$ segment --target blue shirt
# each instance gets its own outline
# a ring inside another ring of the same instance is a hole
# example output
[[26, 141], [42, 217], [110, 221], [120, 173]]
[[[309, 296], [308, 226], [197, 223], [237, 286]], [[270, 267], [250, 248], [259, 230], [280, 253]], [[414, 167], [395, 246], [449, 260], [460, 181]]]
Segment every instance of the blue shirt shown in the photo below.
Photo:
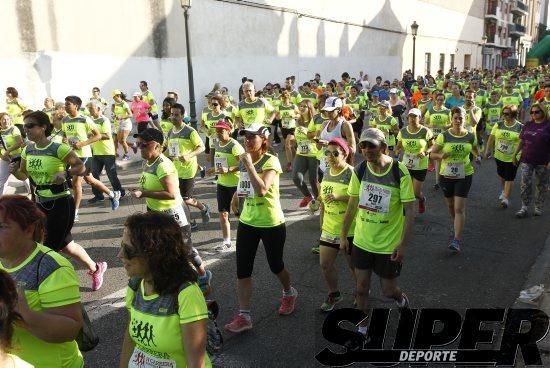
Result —
[[464, 102], [464, 97], [462, 96], [458, 99], [451, 95], [452, 96], [449, 96], [445, 102], [445, 106], [450, 109], [451, 109], [454, 107], [461, 107], [464, 105], [465, 101]]

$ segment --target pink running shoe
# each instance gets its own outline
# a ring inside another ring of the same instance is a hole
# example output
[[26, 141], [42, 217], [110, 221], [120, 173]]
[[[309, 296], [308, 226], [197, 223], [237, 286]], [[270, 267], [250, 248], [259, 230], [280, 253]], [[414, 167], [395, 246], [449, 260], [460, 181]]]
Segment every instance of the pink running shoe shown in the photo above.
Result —
[[103, 278], [108, 266], [106, 262], [97, 262], [96, 264], [97, 268], [95, 272], [93, 272], [89, 271], [88, 273], [92, 278], [92, 291], [96, 291], [100, 289], [103, 283]]
[[239, 313], [239, 314], [235, 315], [232, 321], [224, 326], [226, 330], [235, 333], [239, 333], [248, 330], [252, 329], [252, 323], [251, 319], [246, 318], [245, 316]]
[[293, 287], [291, 287], [292, 293], [292, 295], [288, 296], [283, 296], [281, 303], [281, 305], [278, 311], [279, 315], [290, 315], [294, 310], [296, 298], [297, 298], [298, 294], [297, 290]]

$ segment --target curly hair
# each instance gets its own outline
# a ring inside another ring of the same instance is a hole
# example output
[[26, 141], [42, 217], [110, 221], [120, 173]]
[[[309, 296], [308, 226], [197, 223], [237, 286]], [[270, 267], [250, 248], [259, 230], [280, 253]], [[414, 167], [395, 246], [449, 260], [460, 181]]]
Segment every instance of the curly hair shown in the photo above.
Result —
[[0, 346], [4, 351], [8, 351], [11, 349], [11, 345], [15, 322], [21, 321], [22, 319], [20, 315], [15, 311], [18, 298], [14, 281], [7, 272], [0, 270]]
[[153, 279], [154, 289], [160, 294], [175, 294], [181, 285], [187, 282], [197, 282], [197, 273], [191, 263], [191, 248], [185, 244], [182, 231], [176, 221], [166, 213], [152, 211], [145, 213], [137, 213], [128, 217], [125, 223], [132, 245], [136, 248], [137, 253], [141, 255], [147, 260]]

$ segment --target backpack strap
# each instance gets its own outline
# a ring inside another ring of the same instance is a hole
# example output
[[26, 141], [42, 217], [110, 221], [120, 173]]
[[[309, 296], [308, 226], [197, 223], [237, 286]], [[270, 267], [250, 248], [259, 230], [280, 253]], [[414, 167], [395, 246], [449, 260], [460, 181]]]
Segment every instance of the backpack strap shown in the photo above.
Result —
[[393, 177], [396, 183], [400, 186], [400, 173], [399, 164], [398, 166], [399, 161], [394, 158], [392, 163], [392, 167], [391, 169]]

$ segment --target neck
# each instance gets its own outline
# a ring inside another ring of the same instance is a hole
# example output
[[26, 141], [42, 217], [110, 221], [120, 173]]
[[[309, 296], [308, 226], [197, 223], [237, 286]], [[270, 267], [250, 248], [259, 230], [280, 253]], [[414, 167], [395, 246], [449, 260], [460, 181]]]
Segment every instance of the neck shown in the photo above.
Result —
[[78, 115], [78, 110], [77, 112], [68, 114], [71, 118], [77, 117]]
[[25, 243], [16, 249], [18, 249], [18, 253], [14, 254], [2, 259], [2, 263], [4, 267], [8, 268], [12, 268], [16, 267], [21, 264], [24, 260], [28, 258], [31, 253], [35, 250], [36, 243], [31, 240], [29, 240]]
[[375, 172], [379, 173], [383, 171], [388, 162], [386, 158], [389, 157], [383, 154], [381, 154], [379, 158], [375, 161], [370, 162], [371, 166], [371, 167]]
[[332, 168], [333, 169], [338, 172], [345, 168], [346, 166], [346, 162], [344, 161], [338, 161], [340, 162], [336, 162]]
[[254, 151], [249, 153], [251, 157], [252, 161], [253, 162], [257, 162], [255, 161], [259, 160], [262, 155], [261, 151]]
[[174, 122], [174, 128], [178, 129], [178, 130], [183, 127], [184, 123], [182, 122]]
[[48, 139], [44, 136], [43, 135], [40, 139], [36, 140], [35, 141], [35, 145], [38, 147], [44, 147], [48, 145], [50, 143]]
[[151, 295], [156, 293], [152, 277], [149, 275], [145, 277], [144, 278], [144, 291], [145, 295]]
[[512, 119], [510, 120], [505, 120], [505, 124], [508, 125], [512, 125], [516, 122]]
[[147, 160], [147, 163], [150, 164], [154, 163], [158, 158], [160, 156], [160, 152], [159, 154], [154, 154], [156, 155], [152, 157]]
[[409, 129], [414, 131], [419, 130], [421, 126], [420, 124], [415, 122], [416, 123], [413, 123], [408, 125]]
[[244, 100], [247, 102], [252, 102], [256, 101], [256, 97], [248, 98], [248, 97]]
[[451, 131], [456, 134], [460, 134], [463, 130], [463, 127], [462, 126], [458, 126], [458, 127], [453, 125], [451, 128]]
[[97, 119], [101, 116], [98, 114], [91, 114], [91, 115], [93, 119]]
[[0, 351], [0, 366], [7, 368], [14, 367], [15, 367], [15, 364], [14, 359], [10, 356], [8, 356], [8, 353], [1, 350]]
[[533, 121], [538, 124], [542, 123], [544, 120], [542, 119], [534, 119]]
[[231, 138], [231, 137], [228, 136], [226, 139], [225, 137], [219, 138], [220, 142], [220, 143], [224, 144], [229, 142]]

